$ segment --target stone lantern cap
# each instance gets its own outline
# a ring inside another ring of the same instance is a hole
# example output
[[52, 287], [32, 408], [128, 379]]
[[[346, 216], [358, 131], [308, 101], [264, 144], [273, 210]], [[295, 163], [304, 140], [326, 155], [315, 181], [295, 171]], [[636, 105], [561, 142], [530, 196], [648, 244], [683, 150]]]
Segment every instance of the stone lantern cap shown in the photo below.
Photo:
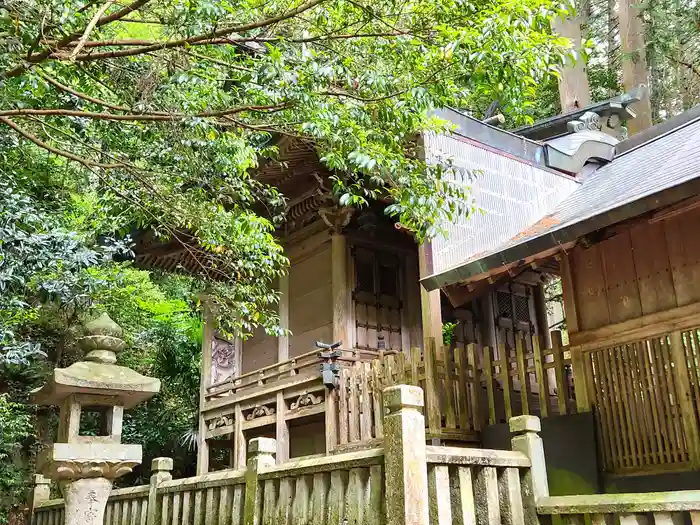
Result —
[[56, 368], [44, 386], [33, 392], [34, 403], [45, 405], [60, 405], [66, 397], [75, 394], [86, 394], [109, 397], [110, 403], [122, 405], [127, 409], [150, 398], [160, 391], [160, 380], [142, 375], [132, 369], [116, 364], [116, 353], [124, 349], [126, 343], [121, 339], [122, 329], [104, 313], [103, 315], [85, 326], [88, 335], [79, 340], [79, 344], [87, 353], [84, 360], [75, 363], [66, 368]]

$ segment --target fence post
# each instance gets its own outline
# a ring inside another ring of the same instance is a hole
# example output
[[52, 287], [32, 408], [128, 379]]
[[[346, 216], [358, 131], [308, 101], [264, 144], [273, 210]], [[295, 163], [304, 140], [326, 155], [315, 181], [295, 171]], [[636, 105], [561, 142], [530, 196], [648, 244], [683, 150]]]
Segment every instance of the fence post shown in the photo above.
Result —
[[151, 464], [151, 474], [149, 486], [149, 490], [147, 512], [146, 525], [158, 525], [160, 520], [160, 513], [161, 509], [158, 503], [158, 496], [157, 491], [159, 486], [162, 482], [172, 480], [171, 472], [173, 468], [173, 462], [172, 458], [164, 457], [153, 458]]
[[581, 347], [571, 346], [570, 344], [569, 348], [571, 357], [571, 363], [574, 386], [574, 391], [576, 399], [576, 407], [578, 413], [591, 412], [591, 407], [587, 387], [588, 381], [584, 359], [590, 359], [590, 356], [585, 356], [581, 350]]
[[249, 442], [248, 451], [249, 456], [247, 463], [245, 490], [244, 517], [244, 525], [259, 525], [261, 522], [262, 504], [262, 486], [258, 479], [260, 471], [275, 465], [275, 456], [277, 444], [275, 439], [262, 437], [253, 439]]
[[[427, 401], [427, 415], [429, 431], [432, 437], [436, 438], [441, 429], [441, 413], [439, 397], [440, 393], [437, 386], [436, 353], [436, 342], [434, 337], [429, 337], [425, 339], [424, 355], [425, 367], [425, 385], [426, 389], [424, 393]], [[422, 402], [421, 407], [425, 404]]]
[[386, 388], [383, 392], [385, 412], [383, 423], [384, 430], [385, 480], [387, 511], [387, 525], [428, 525], [429, 521], [425, 420], [421, 410], [424, 406], [423, 391], [417, 386], [399, 385]]
[[46, 501], [50, 500], [50, 488], [51, 480], [41, 474], [35, 474], [29, 509], [30, 510], [29, 517], [29, 524], [34, 523], [34, 517], [37, 504]]
[[544, 451], [542, 439], [538, 434], [541, 430], [540, 420], [537, 416], [523, 415], [514, 417], [509, 420], [510, 433], [514, 434], [511, 440], [512, 451], [520, 452], [526, 455], [530, 460], [531, 466], [522, 479], [521, 487], [526, 525], [534, 525], [539, 523], [535, 504], [542, 498], [549, 496], [549, 492]]

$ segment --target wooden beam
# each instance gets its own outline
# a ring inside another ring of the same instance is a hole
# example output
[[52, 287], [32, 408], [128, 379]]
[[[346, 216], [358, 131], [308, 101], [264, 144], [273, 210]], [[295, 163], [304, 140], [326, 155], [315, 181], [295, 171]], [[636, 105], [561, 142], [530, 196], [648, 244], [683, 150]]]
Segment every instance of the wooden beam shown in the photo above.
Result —
[[197, 475], [207, 474], [209, 466], [209, 448], [206, 438], [206, 431], [203, 413], [206, 391], [211, 382], [212, 350], [212, 343], [214, 336], [214, 320], [206, 298], [202, 300], [204, 323], [203, 329], [202, 350], [202, 364], [200, 377], [199, 416], [198, 448], [197, 463]]
[[581, 346], [584, 351], [593, 350], [604, 347], [610, 347], [637, 341], [651, 337], [658, 334], [669, 333], [676, 330], [686, 330], [700, 326], [700, 301], [691, 304], [643, 316], [618, 323], [607, 325], [596, 329], [569, 334], [570, 346]]
[[[283, 391], [276, 393], [276, 463], [284, 463], [289, 459], [290, 453], [289, 425], [286, 419], [287, 406], [285, 401]], [[289, 274], [285, 274], [279, 278], [279, 284], [280, 298], [278, 308], [280, 328], [285, 329], [289, 329]], [[278, 336], [278, 362], [282, 362], [289, 359], [289, 338], [286, 334]]]
[[562, 291], [567, 330], [568, 333], [571, 334], [579, 331], [579, 322], [576, 304], [576, 293], [573, 282], [573, 278], [570, 261], [570, 254], [565, 252], [561, 258], [560, 265], [561, 269]]
[[[435, 338], [436, 343], [442, 344], [442, 323], [441, 300], [441, 290], [428, 291], [422, 286], [420, 287], [421, 299], [421, 307], [422, 329], [424, 339]], [[419, 246], [418, 250], [419, 254], [419, 275], [421, 279], [429, 275], [433, 274], [432, 251], [429, 241]]]
[[675, 205], [669, 207], [665, 209], [652, 214], [648, 221], [651, 224], [673, 218], [681, 214], [697, 209], [700, 205], [700, 196], [695, 196], [684, 200]]

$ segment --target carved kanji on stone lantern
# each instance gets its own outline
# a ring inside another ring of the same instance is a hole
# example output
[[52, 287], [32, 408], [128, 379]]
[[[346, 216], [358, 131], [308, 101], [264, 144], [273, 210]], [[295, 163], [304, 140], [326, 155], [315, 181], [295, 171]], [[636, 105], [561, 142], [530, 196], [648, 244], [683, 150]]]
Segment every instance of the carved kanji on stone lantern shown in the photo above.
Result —
[[[141, 463], [142, 455], [141, 445], [121, 444], [123, 410], [148, 399], [160, 390], [160, 381], [140, 374], [131, 369], [116, 364], [116, 353], [124, 349], [126, 343], [121, 339], [122, 329], [105, 314], [86, 325], [87, 336], [78, 341], [86, 353], [84, 359], [64, 369], [56, 368], [48, 382], [33, 394], [37, 404], [61, 406], [57, 441], [39, 455], [37, 466], [39, 471], [51, 479], [57, 481], [65, 499], [65, 525], [102, 525], [105, 508], [114, 479], [130, 472], [133, 467]], [[81, 413], [94, 412], [99, 421], [99, 435], [84, 435], [81, 426]]]

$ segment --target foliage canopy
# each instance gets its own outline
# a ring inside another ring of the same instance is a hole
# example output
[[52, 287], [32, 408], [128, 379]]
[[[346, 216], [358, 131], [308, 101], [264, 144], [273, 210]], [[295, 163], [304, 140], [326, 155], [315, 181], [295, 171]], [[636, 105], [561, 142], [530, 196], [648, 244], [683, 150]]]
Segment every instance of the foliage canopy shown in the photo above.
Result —
[[429, 109], [451, 105], [483, 116], [495, 103], [515, 122], [526, 120], [535, 87], [557, 68], [568, 43], [551, 35], [548, 19], [567, 7], [551, 0], [384, 0], [369, 2], [360, 0], [106, 1], [11, 0], [0, 7], [0, 83], [0, 124], [5, 128], [4, 147], [21, 150], [16, 162], [50, 153], [52, 167], [67, 192], [92, 192], [94, 211], [90, 219], [105, 234], [120, 237], [137, 227], [154, 229], [161, 236], [179, 239], [188, 231], [215, 264], [200, 268], [220, 303], [220, 316], [229, 331], [247, 335], [259, 324], [274, 332], [274, 296], [269, 285], [284, 271], [286, 260], [272, 234], [284, 215], [285, 198], [277, 189], [256, 181], [254, 171], [261, 161], [276, 156], [276, 139], [285, 135], [312, 142], [333, 175], [335, 196], [340, 206], [361, 206], [378, 197], [392, 201], [387, 210], [422, 239], [438, 234], [446, 220], [469, 211], [464, 189], [448, 183], [448, 166], [425, 167], [413, 140], [418, 132], [441, 129], [443, 124], [430, 116]]

